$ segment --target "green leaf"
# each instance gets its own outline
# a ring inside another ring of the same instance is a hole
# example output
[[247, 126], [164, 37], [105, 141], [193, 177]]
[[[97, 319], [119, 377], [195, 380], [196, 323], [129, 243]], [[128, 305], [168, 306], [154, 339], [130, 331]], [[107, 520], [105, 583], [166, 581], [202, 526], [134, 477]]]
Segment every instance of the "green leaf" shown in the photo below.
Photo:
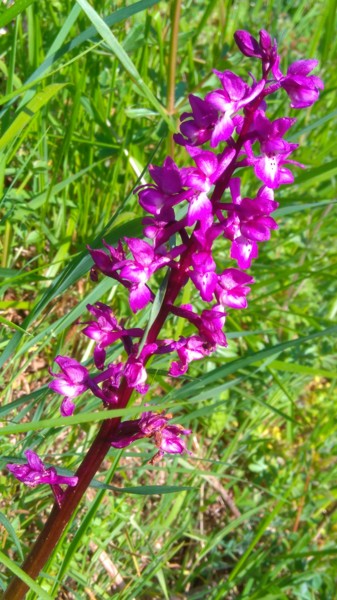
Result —
[[311, 366], [307, 366], [291, 362], [282, 361], [278, 360], [275, 360], [268, 365], [273, 369], [304, 375], [307, 375], [312, 377], [316, 376], [329, 379], [337, 379], [337, 371], [328, 371], [323, 369], [317, 368]]
[[37, 92], [33, 99], [24, 106], [11, 124], [0, 139], [0, 151], [21, 133], [21, 132], [31, 121], [37, 114], [42, 107], [67, 84], [50, 84], [41, 91]]
[[309, 124], [304, 127], [303, 127], [295, 134], [291, 136], [289, 136], [289, 141], [297, 140], [301, 136], [310, 132], [320, 127], [330, 120], [335, 119], [336, 116], [337, 118], [337, 109], [335, 109], [319, 119], [315, 121], [310, 122]]
[[195, 489], [194, 487], [188, 486], [166, 485], [151, 485], [128, 487], [124, 487], [120, 488], [115, 486], [105, 484], [98, 481], [94, 479], [91, 483], [90, 486], [94, 488], [101, 489], [109, 490], [118, 493], [127, 494], [144, 495], [159, 495], [185, 492], [186, 491]]
[[26, 583], [28, 587], [36, 593], [39, 600], [52, 600], [52, 597], [42, 588], [24, 571], [12, 560], [8, 557], [0, 550], [0, 562], [11, 571], [15, 575], [21, 579], [22, 581]]
[[314, 168], [309, 169], [303, 173], [296, 177], [295, 185], [302, 186], [308, 184], [312, 185], [313, 184], [322, 182], [332, 178], [333, 176], [337, 174], [337, 159], [336, 159], [329, 162]]
[[[85, 30], [62, 47], [59, 47], [68, 31], [68, 26], [72, 24], [77, 18], [77, 11], [74, 9], [78, 7], [73, 7], [72, 13], [68, 17], [69, 20], [67, 28], [65, 23], [53, 43], [44, 61], [32, 74], [25, 82], [22, 88], [1, 97], [1, 104], [8, 103], [0, 112], [1, 117], [14, 102], [16, 98], [42, 78], [59, 59], [66, 54], [87, 41], [94, 41], [97, 37], [97, 32], [95, 27], [91, 26]], [[156, 4], [158, 4], [159, 0], [141, 0], [129, 6], [119, 9], [104, 19], [104, 22], [109, 26], [114, 25]]]
[[306, 211], [309, 209], [323, 208], [325, 206], [336, 204], [337, 200], [331, 199], [323, 200], [318, 202], [308, 203], [300, 203], [293, 205], [285, 206], [274, 211], [275, 217], [289, 215], [293, 214], [297, 212]]
[[28, 8], [32, 4], [37, 0], [16, 0], [15, 4], [9, 7], [4, 8], [2, 13], [0, 16], [0, 28], [2, 28], [15, 18], [19, 14]]
[[20, 332], [25, 335], [32, 335], [32, 334], [28, 332], [23, 328], [16, 324], [3, 317], [0, 314], [0, 323], [10, 328]]
[[230, 362], [200, 377], [194, 382], [189, 383], [179, 389], [175, 390], [166, 397], [169, 398], [172, 394], [177, 399], [185, 398], [193, 395], [200, 390], [206, 387], [213, 382], [219, 382], [219, 380], [227, 376], [245, 368], [250, 365], [258, 363], [274, 355], [295, 347], [299, 346], [307, 342], [317, 338], [333, 335], [337, 333], [337, 326], [331, 326], [321, 331], [290, 341], [281, 343], [257, 352], [251, 353], [244, 357]]
[[103, 421], [110, 418], [126, 416], [133, 416], [152, 409], [139, 406], [122, 409], [110, 410], [101, 410], [95, 413], [81, 413], [74, 416], [45, 419], [39, 421], [14, 424], [5, 426], [1, 428], [1, 435], [10, 435], [14, 433], [22, 433], [30, 431], [36, 431], [51, 428], [67, 427], [85, 423], [95, 423]]
[[98, 32], [121, 63], [133, 81], [134, 83], [154, 107], [162, 117], [169, 127], [171, 131], [175, 131], [175, 125], [165, 109], [148, 87], [142, 78], [136, 67], [104, 21], [87, 1], [88, 0], [76, 0], [88, 17]]
[[8, 531], [9, 534], [12, 538], [17, 549], [21, 559], [23, 560], [24, 557], [23, 554], [20, 542], [13, 527], [10, 522], [5, 515], [1, 512], [0, 513], [0, 522], [4, 528]]

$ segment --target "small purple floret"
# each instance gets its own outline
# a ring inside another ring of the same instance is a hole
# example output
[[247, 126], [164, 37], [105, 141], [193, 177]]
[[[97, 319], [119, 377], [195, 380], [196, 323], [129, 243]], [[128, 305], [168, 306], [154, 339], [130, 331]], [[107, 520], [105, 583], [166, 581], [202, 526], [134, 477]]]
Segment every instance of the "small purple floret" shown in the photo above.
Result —
[[185, 374], [187, 371], [190, 363], [195, 360], [199, 360], [209, 355], [214, 351], [216, 346], [215, 344], [205, 340], [202, 336], [195, 335], [188, 338], [182, 337], [177, 341], [171, 344], [171, 349], [177, 352], [179, 359], [178, 361], [173, 361], [169, 370], [169, 374], [174, 377], [178, 377]]
[[243, 309], [247, 307], [247, 301], [246, 297], [250, 292], [250, 284], [254, 283], [254, 278], [235, 268], [228, 268], [218, 277], [218, 284], [216, 288], [216, 295], [219, 301], [223, 306], [227, 306], [236, 309]]
[[259, 42], [248, 32], [243, 30], [239, 30], [234, 33], [234, 38], [241, 52], [248, 57], [259, 58], [262, 62], [262, 69], [265, 78], [268, 74], [275, 66], [278, 62], [277, 46], [276, 41], [272, 41], [270, 36], [266, 30], [260, 30], [259, 35]]
[[290, 107], [300, 109], [309, 107], [318, 100], [320, 90], [324, 89], [324, 85], [321, 79], [314, 75], [308, 75], [318, 64], [317, 60], [312, 59], [310, 60], [300, 60], [293, 63], [288, 68], [286, 76], [280, 79], [281, 86], [287, 93], [291, 101]]
[[270, 188], [275, 189], [281, 185], [293, 183], [294, 177], [291, 171], [283, 166], [288, 163], [303, 167], [300, 163], [288, 159], [289, 155], [299, 146], [297, 144], [289, 143], [282, 138], [288, 130], [297, 120], [289, 118], [281, 118], [272, 122], [267, 119], [262, 111], [258, 111], [254, 120], [255, 135], [260, 143], [261, 155], [257, 156], [253, 154], [251, 141], [246, 141], [245, 148], [247, 155], [247, 159], [242, 161], [241, 165], [253, 165], [256, 177], [263, 181], [264, 184]]
[[124, 238], [127, 244], [134, 257], [134, 260], [129, 259], [124, 261], [120, 275], [124, 279], [131, 283], [130, 294], [130, 307], [133, 312], [137, 312], [148, 304], [152, 297], [152, 293], [147, 284], [148, 281], [155, 271], [169, 263], [171, 259], [167, 256], [162, 256], [155, 252], [154, 248], [146, 242], [135, 238]]
[[143, 330], [139, 328], [124, 329], [118, 322], [114, 315], [112, 310], [106, 305], [98, 301], [95, 305], [87, 305], [87, 308], [96, 319], [96, 321], [89, 321], [84, 324], [88, 325], [82, 331], [83, 334], [96, 342], [94, 353], [94, 361], [97, 368], [103, 370], [106, 357], [106, 353], [105, 348], [109, 346], [119, 339], [124, 339], [128, 337], [141, 337], [143, 334]]
[[263, 81], [250, 87], [239, 77], [230, 71], [221, 72], [215, 71], [222, 84], [223, 89], [210, 92], [206, 97], [207, 102], [215, 109], [219, 111], [219, 116], [211, 136], [211, 147], [216, 147], [221, 142], [227, 141], [235, 130], [235, 122], [233, 117], [237, 111], [248, 105], [259, 96], [265, 86]]
[[149, 438], [153, 440], [158, 449], [157, 454], [149, 461], [153, 463], [160, 459], [165, 453], [176, 454], [181, 454], [187, 452], [185, 441], [180, 438], [181, 435], [188, 435], [192, 432], [179, 425], [168, 425], [170, 415], [165, 416], [164, 413], [156, 414], [152, 412], [142, 413], [140, 418], [133, 421], [127, 421], [120, 423], [111, 445], [116, 448], [125, 448], [135, 441], [142, 438]]
[[50, 373], [56, 378], [48, 384], [48, 387], [57, 393], [65, 396], [61, 408], [61, 412], [62, 416], [69, 416], [73, 414], [76, 405], [71, 400], [77, 397], [90, 388], [90, 377], [87, 369], [81, 365], [74, 359], [58, 355], [55, 359], [55, 361], [61, 369], [61, 373]]
[[189, 97], [189, 101], [192, 109], [192, 113], [183, 113], [180, 119], [181, 123], [180, 128], [181, 134], [175, 134], [174, 139], [178, 144], [183, 145], [199, 146], [205, 143], [211, 138], [213, 129], [217, 120], [217, 113], [207, 101], [191, 94]]
[[6, 465], [8, 470], [20, 481], [30, 487], [35, 487], [41, 484], [48, 484], [52, 486], [52, 489], [58, 503], [61, 504], [63, 494], [60, 485], [68, 485], [72, 487], [76, 486], [78, 481], [78, 477], [74, 476], [71, 477], [59, 475], [54, 467], [46, 468], [43, 462], [36, 453], [29, 449], [24, 452], [27, 459], [27, 464], [20, 464], [10, 463]]

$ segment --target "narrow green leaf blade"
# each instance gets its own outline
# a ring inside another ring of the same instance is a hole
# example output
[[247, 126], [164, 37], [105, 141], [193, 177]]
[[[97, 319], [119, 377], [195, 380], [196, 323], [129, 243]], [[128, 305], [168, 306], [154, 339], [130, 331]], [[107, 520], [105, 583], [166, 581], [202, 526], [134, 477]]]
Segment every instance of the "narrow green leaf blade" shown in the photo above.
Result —
[[39, 585], [29, 576], [12, 560], [8, 557], [0, 550], [0, 562], [11, 571], [15, 575], [27, 584], [27, 586], [36, 593], [38, 598], [42, 600], [52, 600], [52, 597]]
[[136, 67], [104, 21], [87, 1], [88, 0], [76, 0], [88, 17], [98, 32], [121, 63], [136, 85], [147, 98], [152, 105], [153, 105], [172, 131], [174, 131], [175, 127], [171, 119], [162, 105], [157, 99], [148, 87], [142, 78]]
[[324, 181], [331, 178], [337, 174], [337, 159], [327, 162], [317, 167], [312, 168], [299, 175], [296, 179], [295, 184], [299, 186], [310, 184], [310, 185]]
[[37, 92], [33, 99], [24, 106], [0, 139], [0, 151], [14, 139], [31, 121], [43, 106], [67, 84], [52, 84], [49, 85], [41, 91]]
[[37, 0], [17, 0], [14, 5], [8, 8], [6, 7], [4, 11], [0, 16], [0, 28], [2, 28], [6, 25], [32, 4]]
[[146, 495], [162, 495], [167, 494], [178, 493], [195, 489], [194, 487], [189, 486], [167, 485], [150, 485], [138, 486], [118, 487], [102, 483], [96, 480], [93, 480], [90, 485], [92, 487], [98, 489], [102, 489], [109, 490], [114, 492], [123, 494]]
[[22, 560], [24, 558], [20, 542], [12, 525], [5, 515], [1, 512], [0, 513], [0, 522], [7, 531], [12, 538], [15, 545]]
[[0, 323], [25, 335], [30, 335], [32, 334], [28, 333], [25, 329], [3, 317], [0, 314]]

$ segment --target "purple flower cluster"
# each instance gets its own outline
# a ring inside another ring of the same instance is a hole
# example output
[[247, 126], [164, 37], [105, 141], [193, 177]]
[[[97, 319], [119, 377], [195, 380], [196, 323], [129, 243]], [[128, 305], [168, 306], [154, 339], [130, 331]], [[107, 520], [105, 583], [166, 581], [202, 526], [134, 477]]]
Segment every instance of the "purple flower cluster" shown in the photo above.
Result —
[[[286, 141], [285, 136], [297, 119], [286, 117], [270, 120], [266, 115], [268, 97], [282, 88], [288, 95], [293, 109], [307, 108], [317, 100], [324, 83], [310, 72], [318, 63], [314, 60], [300, 60], [289, 66], [286, 75], [282, 73], [276, 44], [263, 29], [258, 40], [246, 31], [236, 31], [235, 40], [243, 55], [262, 61], [262, 75], [260, 80], [245, 81], [231, 71], [215, 72], [221, 87], [208, 93], [204, 99], [193, 95], [189, 97], [191, 109], [181, 115], [180, 133], [174, 136], [176, 143], [185, 148], [192, 165], [180, 167], [168, 156], [161, 167], [150, 165], [149, 172], [152, 182], [137, 188], [140, 206], [149, 214], [143, 219], [144, 239], [125, 237], [115, 248], [103, 241], [104, 249], [88, 248], [94, 262], [90, 275], [95, 282], [99, 273], [114, 279], [128, 291], [131, 311], [136, 314], [153, 302], [158, 288], [157, 273], [163, 269], [168, 273], [168, 282], [165, 295], [157, 318], [148, 330], [125, 326], [125, 321], [118, 322], [111, 309], [101, 302], [87, 307], [93, 318], [85, 323], [83, 334], [95, 342], [94, 363], [98, 373], [94, 375], [72, 358], [58, 356], [55, 360], [60, 369], [48, 387], [64, 396], [61, 406], [61, 415], [70, 416], [75, 408], [74, 399], [89, 390], [107, 406], [119, 408], [126, 406], [126, 391], [136, 390], [142, 396], [149, 389], [146, 364], [152, 356], [175, 353], [169, 368], [169, 375], [176, 377], [186, 373], [190, 363], [210, 355], [217, 347], [227, 345], [223, 329], [227, 309], [245, 309], [253, 277], [245, 272], [258, 255], [258, 244], [269, 240], [271, 231], [279, 226], [271, 215], [279, 205], [274, 198], [275, 190], [282, 185], [293, 183], [294, 177], [289, 165], [304, 167], [290, 157], [299, 145]], [[183, 453], [187, 448], [179, 436], [191, 433], [178, 425], [168, 425], [168, 417], [147, 412], [136, 420], [120, 423], [112, 438], [112, 447], [123, 448], [139, 438], [151, 438], [158, 449], [157, 458], [166, 453]], [[183, 319], [194, 329], [194, 333], [175, 339], [159, 338], [161, 328], [168, 315]], [[241, 193], [241, 177], [234, 172], [251, 166], [258, 181], [257, 191], [251, 198]], [[188, 281], [195, 287], [196, 295], [207, 305], [198, 312], [194, 305], [179, 305], [179, 294]], [[238, 266], [224, 266], [215, 246], [218, 238], [225, 238], [229, 244], [229, 256]], [[117, 341], [124, 347], [124, 358], [110, 363], [108, 348]]]

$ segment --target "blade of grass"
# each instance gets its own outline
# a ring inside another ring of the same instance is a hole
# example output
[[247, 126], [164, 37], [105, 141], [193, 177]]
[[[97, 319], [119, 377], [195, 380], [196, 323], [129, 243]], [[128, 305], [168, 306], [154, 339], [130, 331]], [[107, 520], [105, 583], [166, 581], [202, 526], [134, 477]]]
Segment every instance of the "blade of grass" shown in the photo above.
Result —
[[289, 215], [306, 210], [310, 210], [336, 204], [337, 200], [331, 199], [323, 200], [318, 202], [308, 203], [300, 203], [283, 207], [278, 209], [274, 213], [275, 217]]
[[172, 120], [163, 106], [157, 99], [148, 87], [142, 78], [136, 67], [104, 21], [86, 0], [76, 0], [91, 22], [97, 31], [105, 41], [112, 52], [117, 58], [123, 66], [131, 78], [134, 83], [159, 113], [167, 124], [171, 131], [175, 131], [175, 126]]
[[100, 481], [92, 480], [91, 487], [98, 489], [108, 490], [123, 494], [126, 493], [130, 494], [147, 496], [148, 495], [159, 495], [174, 494], [183, 492], [191, 490], [196, 488], [189, 486], [167, 485], [149, 485], [139, 486], [129, 487], [131, 486], [123, 487], [118, 487], [101, 483]]
[[67, 84], [51, 84], [41, 91], [36, 93], [34, 97], [20, 112], [5, 132], [0, 139], [0, 151], [4, 149], [7, 145], [13, 141], [31, 121], [38, 113], [42, 107]]
[[0, 315], [0, 323], [10, 328], [10, 329], [14, 329], [16, 331], [20, 332], [24, 335], [33, 335], [18, 325], [10, 321], [4, 317]]
[[11, 571], [15, 575], [18, 577], [28, 585], [30, 589], [34, 591], [39, 599], [44, 600], [52, 600], [52, 597], [29, 576], [19, 567], [17, 566], [15, 562], [8, 557], [0, 550], [0, 562]]
[[274, 361], [270, 363], [270, 367], [277, 370], [299, 374], [307, 375], [312, 377], [316, 377], [315, 376], [329, 379], [333, 379], [337, 378], [337, 372], [324, 370], [325, 369], [316, 368], [298, 364], [296, 363], [282, 361], [278, 360], [274, 360]]
[[[49, 68], [63, 56], [83, 43], [89, 41], [97, 40], [97, 32], [95, 27], [91, 26], [77, 36], [70, 42], [60, 48], [57, 49], [56, 38], [53, 44], [54, 50], [52, 54], [48, 52], [47, 57], [44, 61], [32, 74], [25, 82], [23, 88], [26, 88], [27, 85], [32, 85], [38, 80], [40, 80], [43, 75], [48, 72]], [[123, 21], [133, 15], [157, 4], [160, 0], [141, 0], [128, 7], [122, 8], [116, 11], [111, 15], [103, 20], [109, 27]], [[7, 103], [0, 112], [0, 117], [4, 114], [22, 92], [19, 88], [13, 95], [0, 98], [2, 104]], [[61, 34], [59, 40], [63, 39]]]
[[328, 179], [330, 180], [333, 176], [337, 174], [337, 159], [336, 159], [329, 162], [319, 166], [311, 169], [297, 176], [295, 182], [295, 186], [303, 186], [309, 184], [311, 185], [325, 181]]
[[67, 418], [61, 417], [53, 419], [43, 419], [38, 422], [20, 423], [13, 425], [8, 425], [1, 428], [1, 435], [9, 435], [19, 433], [24, 433], [30, 431], [36, 431], [53, 428], [58, 428], [87, 423], [97, 423], [113, 417], [132, 416], [136, 415], [142, 412], [146, 412], [152, 409], [140, 406], [123, 409], [102, 411], [95, 413], [85, 413], [68, 417]]
[[5, 11], [0, 16], [0, 28], [4, 27], [14, 19], [37, 0], [16, 0], [15, 4], [8, 8], [6, 7]]
[[6, 529], [8, 533], [11, 537], [20, 556], [21, 560], [23, 560], [23, 553], [19, 539], [12, 525], [5, 515], [1, 512], [0, 513], [0, 522], [2, 526]]
[[280, 511], [289, 495], [292, 488], [289, 488], [285, 493], [283, 499], [278, 502], [272, 512], [263, 519], [259, 528], [257, 532], [249, 546], [230, 574], [227, 582], [232, 582], [234, 579], [242, 570], [247, 560], [266, 530]]
[[181, 399], [187, 397], [192, 396], [197, 392], [211, 383], [245, 368], [250, 365], [257, 363], [268, 358], [274, 354], [277, 354], [317, 338], [337, 334], [337, 326], [331, 326], [321, 331], [290, 341], [281, 343], [230, 362], [223, 366], [215, 369], [209, 373], [203, 375], [195, 382], [189, 383], [177, 390], [169, 394], [166, 399], [167, 401], [173, 394], [176, 399]]

